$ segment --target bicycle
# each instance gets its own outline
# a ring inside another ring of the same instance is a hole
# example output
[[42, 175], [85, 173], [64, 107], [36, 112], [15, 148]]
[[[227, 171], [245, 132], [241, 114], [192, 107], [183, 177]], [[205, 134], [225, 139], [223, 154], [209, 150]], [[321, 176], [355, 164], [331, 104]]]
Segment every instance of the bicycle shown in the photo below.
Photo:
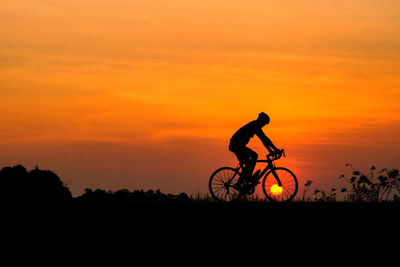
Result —
[[252, 175], [252, 179], [255, 183], [250, 182], [247, 178], [242, 179], [241, 191], [232, 187], [238, 182], [243, 165], [240, 161], [236, 168], [228, 167], [223, 167], [216, 170], [211, 176], [209, 182], [209, 190], [214, 200], [227, 202], [236, 201], [246, 195], [252, 195], [255, 191], [256, 186], [260, 183], [261, 178], [264, 177], [262, 184], [263, 194], [271, 201], [283, 202], [292, 200], [298, 192], [298, 182], [294, 173], [288, 169], [283, 167], [276, 167], [273, 161], [280, 159], [282, 155], [286, 157], [284, 150], [282, 150], [282, 154], [278, 156], [270, 154], [266, 155], [266, 160], [256, 160], [260, 163], [268, 163], [264, 170], [258, 170]]

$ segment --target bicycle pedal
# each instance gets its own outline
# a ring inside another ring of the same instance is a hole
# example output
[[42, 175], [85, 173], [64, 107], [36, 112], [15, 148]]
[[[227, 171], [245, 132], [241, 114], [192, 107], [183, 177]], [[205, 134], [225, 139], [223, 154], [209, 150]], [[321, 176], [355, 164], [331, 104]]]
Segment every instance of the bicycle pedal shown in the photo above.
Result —
[[248, 186], [250, 187], [246, 188], [246, 192], [244, 192], [248, 195], [252, 195], [255, 191], [255, 187], [253, 186]]

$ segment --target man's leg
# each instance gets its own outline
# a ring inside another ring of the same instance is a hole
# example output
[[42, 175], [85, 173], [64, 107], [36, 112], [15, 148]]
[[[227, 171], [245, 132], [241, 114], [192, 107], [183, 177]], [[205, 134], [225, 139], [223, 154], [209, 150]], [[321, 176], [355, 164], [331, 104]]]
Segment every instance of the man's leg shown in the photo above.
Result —
[[252, 176], [254, 170], [256, 165], [256, 162], [258, 158], [258, 154], [249, 148], [248, 147], [244, 147], [241, 154], [245, 157], [244, 163], [244, 167], [241, 176], [247, 179]]
[[242, 174], [241, 174], [237, 183], [235, 186], [238, 188], [243, 183], [243, 179], [245, 179], [249, 178], [252, 174], [254, 170], [258, 156], [258, 154], [252, 150], [246, 147], [239, 147], [241, 148], [231, 149], [232, 152], [234, 152], [240, 162], [244, 165], [242, 170]]

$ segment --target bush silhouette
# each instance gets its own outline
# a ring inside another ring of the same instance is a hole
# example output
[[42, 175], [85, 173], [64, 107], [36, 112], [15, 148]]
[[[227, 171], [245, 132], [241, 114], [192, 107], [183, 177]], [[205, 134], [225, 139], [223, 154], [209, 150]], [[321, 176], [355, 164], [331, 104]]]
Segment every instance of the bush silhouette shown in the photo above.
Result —
[[4, 167], [0, 172], [0, 201], [68, 201], [72, 199], [72, 195], [69, 189], [63, 183], [60, 179], [54, 172], [47, 170], [41, 170], [37, 167], [29, 172], [21, 164], [13, 167]]

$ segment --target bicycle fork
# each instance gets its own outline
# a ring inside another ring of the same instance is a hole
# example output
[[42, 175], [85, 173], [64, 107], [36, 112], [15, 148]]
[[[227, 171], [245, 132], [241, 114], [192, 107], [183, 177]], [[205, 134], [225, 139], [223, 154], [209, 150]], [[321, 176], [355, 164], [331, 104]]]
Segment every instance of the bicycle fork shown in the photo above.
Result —
[[271, 169], [271, 171], [277, 182], [279, 187], [282, 187], [282, 183], [280, 179], [279, 178], [279, 177], [276, 172], [275, 169], [275, 165], [274, 168]]
[[279, 187], [282, 187], [282, 183], [278, 175], [275, 170], [276, 170], [276, 167], [274, 163], [271, 162], [273, 161], [269, 160], [269, 167], [271, 171], [271, 172], [275, 178], [277, 182]]

